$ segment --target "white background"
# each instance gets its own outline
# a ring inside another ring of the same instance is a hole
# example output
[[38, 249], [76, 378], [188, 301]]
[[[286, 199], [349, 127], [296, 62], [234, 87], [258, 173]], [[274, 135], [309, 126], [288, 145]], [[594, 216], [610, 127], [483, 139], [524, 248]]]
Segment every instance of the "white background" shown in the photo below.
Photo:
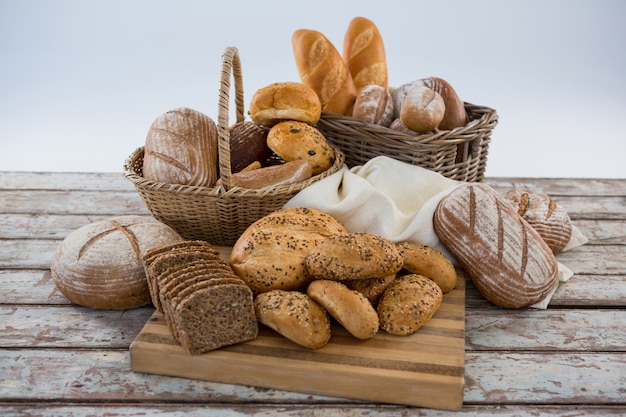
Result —
[[477, 0], [473, 1], [319, 0], [308, 2], [289, 1], [105, 0], [0, 0], [0, 170], [121, 172], [123, 163], [133, 150], [143, 145], [150, 123], [160, 114], [175, 107], [193, 107], [216, 119], [221, 54], [226, 46], [236, 46], [241, 54], [246, 102], [257, 89], [275, 81], [299, 81], [291, 44], [291, 34], [300, 27], [322, 31], [341, 50], [346, 27], [355, 15], [367, 16], [377, 24], [385, 42], [391, 86], [434, 75], [449, 80], [464, 101], [496, 108], [501, 120], [493, 133], [487, 168], [487, 176], [626, 178], [626, 2], [618, 0]]

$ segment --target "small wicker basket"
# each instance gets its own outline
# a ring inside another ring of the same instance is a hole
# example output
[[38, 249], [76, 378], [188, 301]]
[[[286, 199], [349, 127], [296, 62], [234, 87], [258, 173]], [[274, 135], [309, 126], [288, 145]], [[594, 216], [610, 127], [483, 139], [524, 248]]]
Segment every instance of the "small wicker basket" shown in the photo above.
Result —
[[454, 180], [470, 182], [483, 182], [488, 150], [492, 131], [499, 121], [495, 109], [464, 103], [469, 120], [466, 126], [446, 131], [441, 131], [413, 136], [385, 127], [367, 123], [355, 118], [324, 112], [317, 126], [330, 142], [336, 145], [345, 155], [346, 164], [350, 167], [362, 165], [374, 157], [384, 155], [434, 171]]
[[149, 180], [142, 177], [144, 147], [139, 147], [126, 161], [124, 167], [124, 176], [133, 183], [141, 197], [154, 217], [175, 229], [183, 238], [204, 240], [216, 245], [232, 246], [247, 227], [260, 218], [278, 209], [305, 187], [340, 170], [344, 165], [345, 159], [343, 153], [335, 147], [336, 157], [333, 166], [324, 172], [305, 181], [294, 184], [258, 189], [247, 189], [231, 185], [229, 113], [231, 74], [234, 78], [236, 117], [238, 122], [244, 120], [244, 104], [241, 64], [238, 50], [234, 47], [227, 47], [222, 56], [222, 68], [218, 106], [218, 151], [221, 186], [206, 187], [171, 184]]

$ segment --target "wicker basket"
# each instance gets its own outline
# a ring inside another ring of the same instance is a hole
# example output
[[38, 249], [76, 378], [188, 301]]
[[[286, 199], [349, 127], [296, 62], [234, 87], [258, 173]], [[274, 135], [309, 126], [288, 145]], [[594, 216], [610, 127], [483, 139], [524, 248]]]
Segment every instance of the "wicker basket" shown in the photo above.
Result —
[[413, 136], [378, 125], [369, 124], [357, 119], [332, 113], [323, 113], [317, 127], [329, 141], [341, 149], [345, 155], [346, 164], [350, 167], [364, 164], [375, 156], [384, 155], [434, 171], [452, 179], [470, 182], [483, 182], [489, 145], [492, 131], [497, 124], [498, 118], [496, 111], [490, 108], [477, 106], [469, 103], [464, 104], [470, 120], [467, 125], [456, 129]]
[[229, 113], [231, 74], [234, 78], [236, 117], [238, 122], [244, 120], [242, 71], [238, 50], [233, 47], [228, 47], [222, 57], [222, 69], [218, 107], [218, 151], [221, 186], [205, 187], [171, 184], [149, 180], [142, 177], [144, 149], [139, 147], [126, 161], [124, 167], [124, 176], [133, 183], [141, 197], [154, 217], [175, 229], [183, 238], [204, 240], [216, 245], [230, 246], [234, 244], [238, 238], [250, 224], [273, 211], [280, 209], [290, 199], [307, 186], [338, 171], [344, 165], [345, 159], [343, 153], [335, 147], [336, 157], [334, 164], [330, 169], [305, 181], [299, 183], [261, 189], [247, 189], [231, 185], [229, 121]]

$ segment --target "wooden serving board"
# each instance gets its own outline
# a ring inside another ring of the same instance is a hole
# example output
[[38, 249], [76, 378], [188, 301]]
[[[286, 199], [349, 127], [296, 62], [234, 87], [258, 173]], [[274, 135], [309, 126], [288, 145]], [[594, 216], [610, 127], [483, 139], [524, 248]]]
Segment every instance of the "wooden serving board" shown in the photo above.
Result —
[[332, 328], [332, 337], [327, 345], [317, 350], [308, 349], [295, 344], [262, 324], [256, 340], [222, 348], [200, 355], [189, 355], [178, 343], [170, 332], [162, 314], [155, 312], [129, 347], [132, 371], [225, 383], [246, 385], [312, 394], [397, 404], [452, 410], [461, 409], [463, 403], [464, 381], [465, 319], [465, 275], [459, 270], [456, 289], [444, 295], [442, 304], [432, 319], [417, 332], [409, 336], [393, 336], [381, 330], [374, 338], [367, 340], [356, 339], [335, 322]]

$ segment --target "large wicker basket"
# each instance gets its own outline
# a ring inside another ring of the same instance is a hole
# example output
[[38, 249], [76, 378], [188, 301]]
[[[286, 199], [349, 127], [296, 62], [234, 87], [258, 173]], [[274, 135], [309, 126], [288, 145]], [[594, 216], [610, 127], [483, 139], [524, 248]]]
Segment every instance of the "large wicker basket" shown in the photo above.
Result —
[[471, 182], [481, 182], [484, 178], [491, 134], [499, 119], [495, 109], [464, 103], [469, 119], [468, 124], [464, 127], [414, 136], [381, 126], [366, 123], [358, 119], [331, 113], [323, 113], [317, 127], [329, 141], [339, 147], [345, 155], [346, 163], [349, 167], [365, 164], [370, 159], [382, 155], [423, 167], [455, 180]]
[[218, 151], [221, 186], [205, 187], [171, 184], [145, 179], [142, 175], [144, 148], [138, 148], [126, 161], [124, 167], [125, 177], [131, 181], [155, 218], [172, 227], [184, 238], [204, 240], [216, 245], [230, 246], [234, 244], [238, 238], [250, 224], [273, 211], [280, 209], [290, 199], [307, 186], [338, 171], [344, 165], [345, 159], [342, 152], [335, 148], [336, 156], [333, 166], [324, 172], [300, 183], [260, 189], [247, 189], [231, 185], [229, 113], [231, 74], [234, 80], [236, 113], [237, 122], [244, 120], [244, 106], [242, 74], [239, 53], [235, 47], [227, 47], [222, 57], [222, 70], [218, 103]]

